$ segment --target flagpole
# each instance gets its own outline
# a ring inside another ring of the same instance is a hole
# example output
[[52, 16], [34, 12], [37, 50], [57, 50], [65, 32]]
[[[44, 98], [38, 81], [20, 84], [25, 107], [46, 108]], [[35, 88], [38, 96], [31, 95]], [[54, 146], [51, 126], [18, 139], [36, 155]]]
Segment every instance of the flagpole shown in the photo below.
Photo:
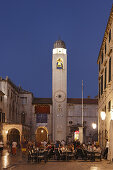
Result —
[[82, 81], [82, 128], [83, 126], [83, 79]]

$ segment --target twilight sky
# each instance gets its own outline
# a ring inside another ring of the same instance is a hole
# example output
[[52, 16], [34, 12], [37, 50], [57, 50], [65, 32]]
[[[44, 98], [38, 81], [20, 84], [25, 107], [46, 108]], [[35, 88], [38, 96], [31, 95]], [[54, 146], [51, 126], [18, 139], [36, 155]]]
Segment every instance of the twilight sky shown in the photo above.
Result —
[[32, 92], [35, 97], [52, 97], [52, 51], [54, 42], [60, 37], [65, 43], [67, 48], [68, 58], [68, 80], [67, 84], [68, 90], [68, 97], [77, 98], [81, 98], [82, 84], [82, 79], [84, 83], [84, 97], [87, 97], [89, 95], [93, 98], [97, 95], [98, 91], [98, 74], [97, 59], [107, 23], [110, 12], [112, 5], [112, 0], [17, 0], [1, 0], [0, 3], [0, 74], [4, 79], [7, 75], [18, 87], [19, 83], [23, 88]]

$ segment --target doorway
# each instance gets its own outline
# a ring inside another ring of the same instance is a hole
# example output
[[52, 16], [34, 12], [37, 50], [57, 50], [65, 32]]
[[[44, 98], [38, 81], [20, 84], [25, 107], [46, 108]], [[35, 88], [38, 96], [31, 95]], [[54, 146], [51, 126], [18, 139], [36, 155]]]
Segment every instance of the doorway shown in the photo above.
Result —
[[18, 146], [20, 143], [20, 134], [19, 130], [18, 130], [14, 128], [12, 130], [11, 128], [8, 132], [7, 137], [7, 143], [9, 143], [9, 144], [13, 142], [13, 141], [17, 142]]
[[48, 132], [46, 128], [47, 127], [38, 127], [38, 129], [36, 131], [36, 141], [39, 142], [48, 141]]

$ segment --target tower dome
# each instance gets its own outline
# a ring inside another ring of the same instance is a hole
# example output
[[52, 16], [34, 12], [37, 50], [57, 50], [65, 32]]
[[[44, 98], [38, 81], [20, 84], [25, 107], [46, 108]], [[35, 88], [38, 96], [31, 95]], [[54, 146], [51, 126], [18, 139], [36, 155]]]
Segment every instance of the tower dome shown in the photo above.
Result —
[[64, 41], [60, 40], [57, 40], [54, 44], [54, 48], [62, 48], [66, 49], [66, 47]]

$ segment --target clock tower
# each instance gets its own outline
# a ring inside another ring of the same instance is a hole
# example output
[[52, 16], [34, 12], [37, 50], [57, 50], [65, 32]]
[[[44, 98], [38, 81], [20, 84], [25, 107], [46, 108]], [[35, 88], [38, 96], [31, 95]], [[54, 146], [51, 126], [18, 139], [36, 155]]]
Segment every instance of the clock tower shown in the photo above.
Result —
[[66, 142], [66, 125], [67, 107], [67, 52], [65, 44], [62, 40], [57, 40], [54, 44], [53, 52], [52, 57], [52, 106], [53, 118], [52, 116], [53, 122], [53, 140], [54, 142], [58, 140], [61, 141], [61, 140], [65, 140]]

